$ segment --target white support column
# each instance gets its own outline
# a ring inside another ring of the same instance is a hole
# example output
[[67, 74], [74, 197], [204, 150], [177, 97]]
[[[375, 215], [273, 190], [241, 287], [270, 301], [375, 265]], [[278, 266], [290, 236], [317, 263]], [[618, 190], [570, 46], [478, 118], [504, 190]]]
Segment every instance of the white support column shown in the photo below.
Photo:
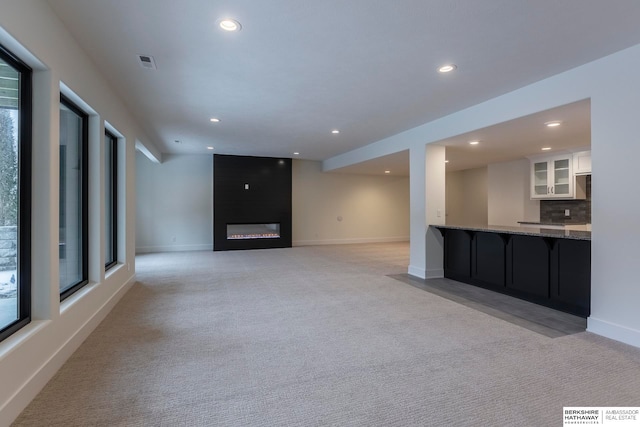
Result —
[[425, 161], [426, 149], [425, 144], [417, 144], [410, 148], [410, 264], [408, 268], [408, 274], [422, 278], [426, 278], [426, 237], [425, 233], [426, 221], [425, 201], [426, 189]]
[[426, 146], [425, 188], [426, 198], [426, 279], [444, 277], [443, 258], [443, 249], [444, 245], [442, 236], [438, 230], [427, 226], [432, 225], [444, 225], [446, 212], [445, 195], [445, 182], [446, 178], [445, 161], [445, 157], [446, 147], [431, 144]]

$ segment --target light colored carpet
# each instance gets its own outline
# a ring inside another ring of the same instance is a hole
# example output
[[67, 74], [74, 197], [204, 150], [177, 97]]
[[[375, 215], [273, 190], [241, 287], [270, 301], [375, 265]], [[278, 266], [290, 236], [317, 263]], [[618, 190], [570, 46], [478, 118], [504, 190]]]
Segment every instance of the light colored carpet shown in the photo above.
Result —
[[408, 248], [407, 244], [374, 244], [250, 251], [149, 254], [138, 257], [138, 282], [18, 419], [15, 426], [561, 426], [563, 406], [640, 406], [640, 350], [587, 333], [551, 338], [385, 276], [407, 272]]

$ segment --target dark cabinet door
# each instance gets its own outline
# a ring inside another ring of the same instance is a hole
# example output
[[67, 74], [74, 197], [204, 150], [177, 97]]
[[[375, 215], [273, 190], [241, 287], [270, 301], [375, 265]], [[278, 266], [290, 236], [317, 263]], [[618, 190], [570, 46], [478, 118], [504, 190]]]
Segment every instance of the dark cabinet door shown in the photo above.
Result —
[[567, 305], [568, 309], [577, 314], [589, 316], [590, 310], [591, 246], [589, 241], [559, 239], [555, 245], [552, 252], [551, 285], [551, 298], [558, 303]]
[[507, 256], [507, 288], [539, 298], [549, 298], [550, 294], [549, 289], [550, 254], [548, 244], [543, 238], [537, 237], [513, 235], [508, 245]]
[[450, 229], [446, 230], [445, 247], [445, 276], [457, 280], [468, 280], [471, 276], [471, 250], [472, 234], [463, 230]]
[[473, 278], [490, 287], [505, 287], [505, 243], [500, 234], [495, 233], [477, 232], [474, 237], [473, 244], [472, 273]]

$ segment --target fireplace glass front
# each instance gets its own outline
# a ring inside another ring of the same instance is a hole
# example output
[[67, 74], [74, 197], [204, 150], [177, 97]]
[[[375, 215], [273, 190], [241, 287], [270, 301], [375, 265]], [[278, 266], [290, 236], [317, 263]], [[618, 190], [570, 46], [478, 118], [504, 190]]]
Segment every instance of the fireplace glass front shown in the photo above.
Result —
[[227, 224], [227, 240], [259, 239], [275, 239], [280, 238], [280, 223], [266, 223], [264, 224]]

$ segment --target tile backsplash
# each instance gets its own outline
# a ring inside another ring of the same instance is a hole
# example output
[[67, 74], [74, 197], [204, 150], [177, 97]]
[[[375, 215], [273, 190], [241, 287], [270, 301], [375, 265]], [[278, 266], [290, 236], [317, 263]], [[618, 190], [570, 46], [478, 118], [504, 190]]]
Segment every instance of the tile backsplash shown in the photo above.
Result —
[[[540, 222], [549, 223], [591, 223], [591, 175], [586, 177], [586, 200], [540, 200]], [[565, 210], [570, 209], [570, 217], [565, 217]]]

